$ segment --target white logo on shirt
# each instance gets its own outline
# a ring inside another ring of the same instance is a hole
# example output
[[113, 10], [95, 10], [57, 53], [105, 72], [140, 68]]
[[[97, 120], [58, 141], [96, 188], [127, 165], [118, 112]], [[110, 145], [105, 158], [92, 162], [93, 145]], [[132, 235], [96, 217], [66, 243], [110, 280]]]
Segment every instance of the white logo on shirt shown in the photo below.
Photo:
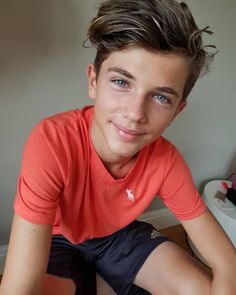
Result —
[[134, 202], [135, 198], [135, 196], [133, 194], [131, 189], [126, 189], [127, 196], [128, 200]]

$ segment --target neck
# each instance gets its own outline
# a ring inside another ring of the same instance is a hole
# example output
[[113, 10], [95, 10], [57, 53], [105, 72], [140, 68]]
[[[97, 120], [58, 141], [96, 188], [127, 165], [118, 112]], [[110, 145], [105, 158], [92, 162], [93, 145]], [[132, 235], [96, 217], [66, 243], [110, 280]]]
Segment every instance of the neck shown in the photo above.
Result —
[[124, 159], [116, 162], [111, 162], [103, 161], [104, 164], [106, 168], [112, 176], [116, 179], [121, 179], [126, 177], [126, 176], [130, 171], [134, 165], [137, 157], [137, 155], [136, 155], [133, 157], [128, 159]]

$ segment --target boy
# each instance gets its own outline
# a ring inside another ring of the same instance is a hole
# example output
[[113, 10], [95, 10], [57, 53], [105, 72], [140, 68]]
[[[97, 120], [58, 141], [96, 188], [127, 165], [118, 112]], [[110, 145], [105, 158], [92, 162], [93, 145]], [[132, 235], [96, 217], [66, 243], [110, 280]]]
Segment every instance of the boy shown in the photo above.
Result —
[[[210, 33], [207, 29], [199, 30], [196, 25], [186, 4], [168, 0], [110, 0], [102, 4], [89, 29], [89, 41], [98, 49], [94, 64], [88, 66], [89, 95], [94, 101], [94, 105], [56, 115], [45, 119], [34, 128], [26, 143], [14, 207], [15, 211], [6, 266], [0, 294], [61, 294], [92, 294], [95, 290], [92, 278], [96, 270], [118, 294], [155, 294], [162, 295], [177, 294], [186, 295], [203, 294], [236, 295], [234, 277], [236, 266], [235, 249], [219, 225], [206, 208], [193, 184], [189, 171], [183, 159], [174, 146], [162, 137], [162, 133], [185, 107], [187, 98], [203, 67], [207, 65], [208, 54], [202, 44], [202, 32]], [[150, 225], [136, 220], [157, 194], [179, 219], [196, 247], [213, 268], [213, 278], [209, 275], [189, 256]]]

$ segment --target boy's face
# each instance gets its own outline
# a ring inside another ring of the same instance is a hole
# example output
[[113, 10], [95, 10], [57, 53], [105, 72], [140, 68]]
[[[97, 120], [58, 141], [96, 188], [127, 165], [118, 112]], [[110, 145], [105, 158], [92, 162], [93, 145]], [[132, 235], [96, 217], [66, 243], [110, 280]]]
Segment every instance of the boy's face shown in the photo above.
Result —
[[171, 123], [175, 117], [184, 107], [187, 103], [181, 100], [188, 71], [187, 60], [179, 55], [148, 52], [144, 49], [135, 47], [131, 47], [123, 50], [111, 53], [101, 66], [100, 71], [97, 77], [93, 65], [88, 65], [89, 95], [95, 102], [94, 118], [92, 123], [91, 134], [93, 143], [98, 153], [103, 160], [108, 162], [117, 161], [124, 159], [131, 158], [141, 149], [148, 144], [159, 138], [162, 133]]

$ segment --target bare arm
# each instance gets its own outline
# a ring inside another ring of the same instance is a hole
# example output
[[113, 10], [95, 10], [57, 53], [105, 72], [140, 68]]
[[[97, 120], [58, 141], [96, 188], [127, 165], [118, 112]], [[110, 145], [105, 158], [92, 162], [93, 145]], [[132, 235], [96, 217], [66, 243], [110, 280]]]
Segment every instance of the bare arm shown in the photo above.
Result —
[[0, 295], [18, 294], [19, 295], [41, 294], [42, 280], [46, 271], [50, 247], [51, 239], [52, 226], [38, 225], [33, 224], [23, 219], [15, 214], [13, 220], [7, 258], [0, 291]]
[[222, 228], [218, 223], [214, 216], [210, 212], [207, 208], [204, 214], [199, 217], [192, 220], [186, 221], [181, 221], [187, 233], [194, 244], [201, 254], [206, 260], [210, 265], [213, 271], [213, 281], [211, 293], [213, 295], [232, 295], [236, 294], [236, 283], [235, 279], [236, 267], [236, 252], [234, 247]]

